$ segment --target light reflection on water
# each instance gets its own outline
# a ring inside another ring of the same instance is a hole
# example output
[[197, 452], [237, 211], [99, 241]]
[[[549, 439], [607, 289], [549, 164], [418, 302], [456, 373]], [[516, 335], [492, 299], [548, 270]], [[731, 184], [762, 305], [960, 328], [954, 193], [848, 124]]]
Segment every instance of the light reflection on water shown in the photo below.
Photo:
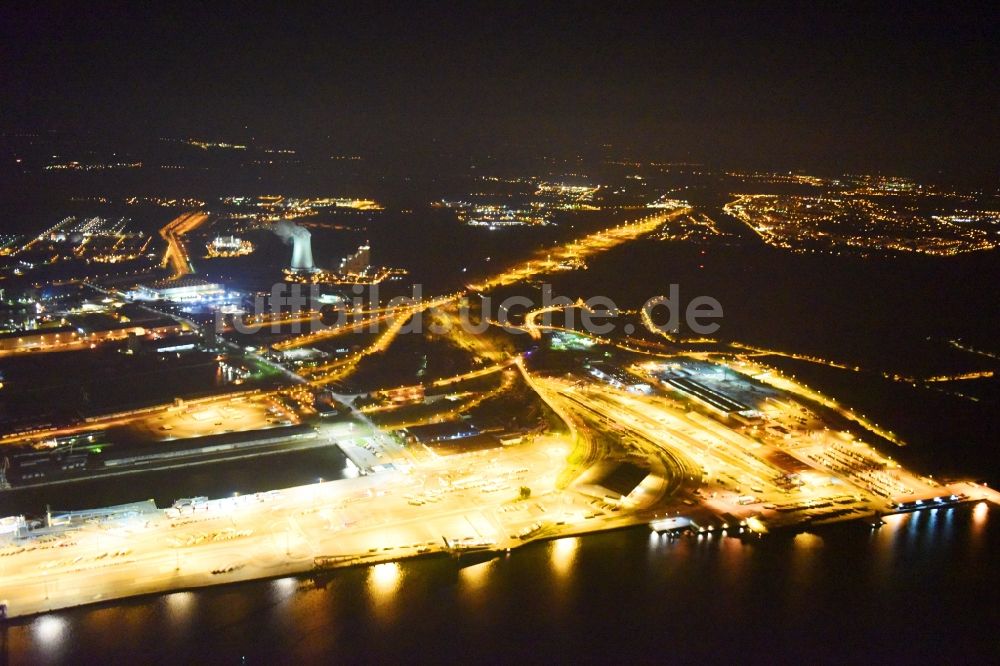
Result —
[[819, 535], [807, 532], [798, 533], [792, 540], [790, 551], [787, 556], [790, 560], [785, 588], [785, 599], [788, 609], [793, 612], [804, 609], [815, 592], [816, 575], [824, 546], [824, 539]]
[[924, 519], [926, 512], [924, 511], [917, 511], [907, 515], [908, 528], [907, 533], [907, 540], [909, 544], [918, 537], [918, 532], [921, 523]]
[[40, 644], [48, 650], [55, 651], [61, 651], [62, 643], [67, 632], [68, 621], [59, 614], [42, 615], [35, 619], [32, 625], [33, 634]]
[[394, 621], [400, 609], [399, 598], [399, 593], [404, 576], [401, 564], [397, 562], [385, 562], [370, 567], [367, 571], [365, 586], [370, 609], [374, 618], [383, 623], [390, 623]]
[[580, 537], [564, 537], [566, 538], [557, 539], [550, 542], [550, 557], [552, 569], [560, 578], [567, 576], [571, 570], [580, 544]]
[[291, 576], [273, 580], [272, 585], [275, 591], [276, 597], [283, 598], [295, 591], [298, 585], [297, 579]]
[[391, 602], [399, 588], [402, 580], [402, 570], [399, 562], [387, 562], [371, 566], [368, 571], [367, 587], [371, 597], [377, 604]]
[[741, 589], [745, 584], [746, 580], [744, 574], [745, 565], [752, 546], [736, 538], [718, 537], [719, 567], [724, 574], [729, 585], [735, 590]]
[[549, 541], [546, 545], [548, 559], [546, 575], [538, 583], [548, 587], [548, 598], [540, 601], [549, 605], [550, 613], [557, 616], [565, 613], [567, 608], [571, 607], [576, 593], [576, 582], [579, 578], [573, 575], [574, 571], [574, 565], [577, 559], [581, 541], [580, 537], [566, 537]]
[[971, 533], [972, 545], [975, 552], [979, 552], [983, 546], [985, 532], [990, 512], [990, 506], [986, 501], [981, 501], [973, 508], [971, 520]]
[[193, 612], [197, 599], [195, 593], [188, 591], [183, 591], [169, 594], [163, 598], [167, 611], [167, 619], [174, 629], [182, 629], [189, 625], [191, 621]]
[[981, 533], [984, 526], [985, 526], [989, 513], [989, 507], [988, 503], [984, 501], [981, 501], [975, 505], [972, 516], [975, 534]]
[[463, 587], [470, 591], [476, 592], [480, 591], [488, 580], [493, 570], [497, 565], [498, 559], [494, 559], [474, 565], [463, 567], [458, 574]]

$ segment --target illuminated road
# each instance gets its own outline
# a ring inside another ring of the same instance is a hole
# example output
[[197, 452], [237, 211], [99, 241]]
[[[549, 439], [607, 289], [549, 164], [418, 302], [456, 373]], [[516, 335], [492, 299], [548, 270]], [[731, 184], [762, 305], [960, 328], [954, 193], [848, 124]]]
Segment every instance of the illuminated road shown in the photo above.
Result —
[[[630, 403], [621, 404], [619, 399], [627, 397], [606, 386], [562, 379], [545, 378], [535, 380], [535, 387], [552, 397], [550, 405], [561, 403], [561, 411], [565, 419], [578, 422], [585, 421], [585, 414], [589, 413], [597, 417], [602, 422], [601, 429], [618, 433], [617, 440], [624, 434], [632, 435], [653, 445], [645, 448], [644, 453], [659, 460], [663, 467], [660, 472], [666, 481], [660, 497], [655, 498], [658, 502], [675, 493], [685, 484], [692, 490], [699, 484], [702, 475], [700, 466], [694, 462], [660, 422], [647, 420], [645, 405]], [[584, 468], [608, 456], [611, 452], [595, 447], [591, 443], [591, 450], [586, 452], [578, 466]]]
[[[714, 339], [706, 337], [694, 338], [678, 338], [671, 334], [666, 328], [655, 323], [652, 317], [652, 310], [656, 308], [642, 308], [640, 311], [640, 317], [641, 321], [648, 331], [667, 340], [672, 343], [699, 344], [711, 344], [719, 342]], [[662, 296], [650, 298], [650, 301], [665, 298]]]
[[[305, 346], [371, 325], [386, 321], [406, 321], [411, 316], [429, 309], [444, 305], [453, 301], [460, 297], [462, 293], [454, 293], [428, 300], [391, 307], [374, 309], [370, 312], [379, 312], [383, 314], [324, 328], [318, 331], [306, 333], [272, 345], [275, 350], [285, 350]], [[315, 321], [318, 315], [312, 315], [307, 320]]]
[[440, 387], [462, 382], [492, 374], [502, 370], [508, 367], [516, 361], [514, 360], [508, 360], [508, 361], [485, 367], [462, 374], [436, 380], [430, 383], [432, 387]]
[[[314, 311], [304, 315], [283, 313], [259, 314], [246, 318], [244, 322], [246, 326], [264, 326], [309, 323], [321, 324], [324, 312], [320, 311]], [[354, 309], [338, 306], [331, 308], [331, 312], [341, 313], [345, 316], [355, 317], [365, 315], [390, 315], [401, 311], [407, 306], [398, 306], [362, 309], [358, 308]], [[378, 320], [371, 318], [363, 320], [366, 324]], [[234, 330], [233, 327], [226, 327], [226, 331]]]
[[[454, 396], [455, 406], [443, 411], [438, 410], [431, 415], [408, 421], [396, 421], [383, 427], [388, 430], [398, 430], [414, 426], [453, 420], [484, 402], [514, 388], [516, 374], [505, 371], [498, 386], [490, 390], [471, 392]], [[383, 411], [390, 411], [399, 407], [395, 405], [390, 405], [383, 407], [364, 408], [359, 411], [366, 415]], [[453, 400], [448, 400], [446, 404], [450, 404]]]
[[[362, 319], [333, 326], [275, 343], [272, 348], [279, 351], [283, 351], [313, 344], [333, 338], [351, 332], [355, 332], [366, 327], [372, 326], [389, 320], [397, 315], [390, 313]], [[318, 316], [310, 318], [306, 321], [318, 321]]]
[[193, 273], [194, 269], [192, 265], [183, 241], [183, 236], [192, 231], [202, 224], [208, 219], [208, 215], [201, 211], [192, 211], [181, 215], [170, 222], [160, 230], [160, 234], [167, 244], [167, 248], [161, 263], [162, 267], [170, 266], [172, 273], [172, 277], [177, 278]]
[[[262, 392], [256, 389], [185, 401], [180, 404], [170, 403], [89, 419], [85, 423], [61, 428], [50, 428], [34, 432], [11, 434], [0, 439], [0, 444], [18, 444], [52, 439], [69, 435], [106, 430], [113, 427], [126, 426], [146, 435], [153, 441], [166, 438], [195, 437], [218, 433], [224, 430], [243, 431], [267, 427], [266, 409], [274, 404], [271, 399], [280, 391]], [[297, 422], [298, 418], [283, 411], [284, 417]]]
[[364, 357], [384, 351], [391, 343], [411, 315], [407, 314], [396, 316], [386, 328], [371, 345], [334, 362], [312, 369], [305, 374], [310, 377], [310, 383], [319, 386], [340, 381], [353, 371]]
[[547, 324], [539, 325], [537, 322], [538, 317], [548, 313], [563, 311], [571, 307], [578, 308], [592, 314], [593, 310], [581, 299], [577, 300], [575, 304], [571, 305], [557, 305], [536, 309], [531, 311], [526, 314], [523, 327], [533, 339], [537, 340], [541, 339], [541, 328], [547, 329], [552, 328]]
[[481, 292], [527, 280], [538, 275], [557, 271], [564, 262], [571, 261], [581, 261], [590, 256], [600, 253], [654, 231], [665, 222], [676, 217], [690, 212], [689, 208], [679, 210], [649, 215], [638, 220], [605, 229], [545, 251], [545, 256], [522, 263], [469, 287], [473, 291]]

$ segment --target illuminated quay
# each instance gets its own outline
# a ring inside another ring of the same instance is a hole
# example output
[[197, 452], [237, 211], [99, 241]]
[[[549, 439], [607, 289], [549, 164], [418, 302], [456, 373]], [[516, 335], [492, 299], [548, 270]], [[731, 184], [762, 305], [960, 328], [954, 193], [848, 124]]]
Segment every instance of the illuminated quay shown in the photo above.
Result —
[[[945, 485], [913, 475], [855, 438], [828, 430], [793, 397], [775, 390], [760, 414], [709, 387], [726, 373], [738, 373], [741, 368], [692, 364], [683, 376], [683, 362], [645, 362], [634, 371], [655, 375], [663, 371], [690, 378], [681, 392], [651, 393], [596, 380], [537, 378], [515, 363], [530, 387], [565, 421], [566, 432], [543, 432], [520, 444], [440, 456], [355, 418], [315, 427], [318, 438], [341, 445], [364, 476], [225, 498], [189, 500], [163, 510], [148, 504], [50, 516], [47, 526], [29, 530], [15, 519], [8, 520], [1, 581], [8, 617], [135, 595], [267, 577], [303, 574], [332, 567], [376, 564], [413, 557], [508, 550], [533, 541], [641, 524], [660, 530], [724, 531], [732, 535], [759, 533], [787, 525], [862, 518], [984, 500], [997, 501], [996, 492], [970, 483]], [[623, 464], [623, 454], [642, 461], [641, 472], [623, 485], [606, 474]], [[600, 432], [617, 432], [633, 443], [618, 452], [600, 441]], [[725, 387], [732, 394], [734, 377], [742, 394], [753, 394], [755, 383], [748, 375], [730, 374]], [[749, 424], [735, 426], [729, 411], [744, 407]], [[798, 425], [805, 413], [811, 425]]]

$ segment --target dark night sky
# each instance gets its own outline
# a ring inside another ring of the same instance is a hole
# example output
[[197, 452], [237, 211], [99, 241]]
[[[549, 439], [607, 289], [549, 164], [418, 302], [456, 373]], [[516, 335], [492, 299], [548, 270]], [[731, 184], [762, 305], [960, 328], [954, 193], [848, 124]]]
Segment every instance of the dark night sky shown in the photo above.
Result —
[[664, 158], [843, 169], [955, 170], [993, 177], [999, 167], [1000, 33], [993, 6], [949, 3], [649, 4], [530, 3], [493, 5], [418, 3], [410, 10], [337, 5], [311, 11], [286, 8], [226, 7], [213, 2], [182, 10], [169, 3], [143, 3], [142, 8], [96, 3], [6, 3], [0, 13], [0, 78], [3, 88], [3, 125], [8, 128], [161, 134], [183, 134], [236, 139], [248, 135], [293, 141], [329, 135], [334, 141], [395, 142], [432, 139], [485, 148], [494, 143], [550, 141], [562, 147], [610, 143]]

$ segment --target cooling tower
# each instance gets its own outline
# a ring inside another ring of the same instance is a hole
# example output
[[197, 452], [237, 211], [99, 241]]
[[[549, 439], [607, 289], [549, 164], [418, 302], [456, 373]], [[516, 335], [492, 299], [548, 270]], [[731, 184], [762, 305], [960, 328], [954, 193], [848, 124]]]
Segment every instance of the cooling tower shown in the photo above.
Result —
[[313, 272], [316, 270], [314, 265], [311, 246], [311, 236], [307, 230], [302, 229], [302, 233], [297, 233], [292, 236], [293, 250], [291, 264], [291, 270], [297, 272]]

